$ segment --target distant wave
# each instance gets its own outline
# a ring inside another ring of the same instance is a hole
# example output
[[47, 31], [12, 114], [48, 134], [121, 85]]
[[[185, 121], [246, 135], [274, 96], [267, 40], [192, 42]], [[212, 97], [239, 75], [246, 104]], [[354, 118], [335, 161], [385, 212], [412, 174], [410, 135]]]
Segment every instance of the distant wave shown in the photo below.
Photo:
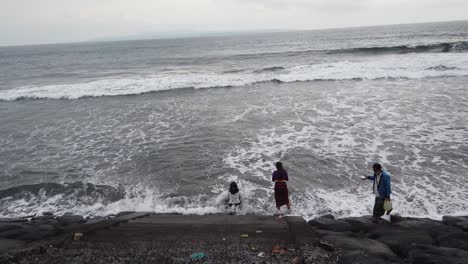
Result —
[[115, 96], [124, 95], [136, 95], [159, 91], [189, 88], [194, 89], [246, 86], [265, 82], [282, 83], [316, 81], [353, 80], [400, 79], [416, 79], [442, 77], [468, 76], [468, 56], [462, 56], [452, 53], [427, 55], [419, 54], [410, 54], [402, 56], [383, 57], [379, 60], [359, 61], [355, 62], [349, 61], [344, 61], [287, 67], [278, 66], [263, 68], [256, 71], [243, 71], [228, 73], [188, 73], [184, 74], [162, 73], [150, 76], [143, 76], [135, 78], [124, 78], [106, 79], [88, 82], [37, 86], [24, 86], [0, 91], [0, 100], [5, 101], [29, 99], [76, 99], [86, 97]]
[[435, 66], [426, 68], [426, 70], [436, 70], [441, 71], [454, 70], [458, 68], [456, 67], [450, 67], [443, 65], [439, 65]]
[[347, 49], [331, 50], [327, 52], [331, 54], [338, 53], [363, 53], [376, 54], [395, 53], [399, 54], [404, 53], [410, 53], [433, 52], [461, 52], [468, 51], [468, 42], [462, 41], [461, 42], [439, 43], [423, 45], [417, 45], [413, 46], [407, 45], [394, 46], [372, 47], [364, 47]]
[[349, 53], [377, 55], [380, 54], [394, 54], [417, 53], [439, 53], [460, 52], [464, 52], [468, 51], [468, 41], [459, 41], [457, 42], [434, 43], [421, 45], [408, 45], [386, 46], [362, 47], [339, 49], [309, 49], [293, 51], [270, 52], [247, 54], [239, 54], [230, 56], [238, 59], [249, 58], [259, 58], [273, 56], [292, 57], [318, 53], [333, 54], [345, 54]]
[[286, 69], [284, 67], [276, 66], [274, 67], [269, 67], [254, 71], [254, 73], [273, 72], [282, 70]]

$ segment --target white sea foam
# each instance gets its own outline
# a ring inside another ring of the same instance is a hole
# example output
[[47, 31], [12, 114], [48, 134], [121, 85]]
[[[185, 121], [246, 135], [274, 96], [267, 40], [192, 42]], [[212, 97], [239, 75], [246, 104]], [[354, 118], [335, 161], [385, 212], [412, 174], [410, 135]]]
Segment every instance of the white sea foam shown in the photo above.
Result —
[[309, 81], [320, 80], [376, 79], [385, 78], [419, 78], [453, 76], [468, 76], [468, 54], [464, 53], [456, 54], [434, 53], [436, 54], [412, 54], [380, 56], [372, 59], [363, 59], [359, 61], [344, 61], [295, 66], [276, 72], [227, 73], [223, 74], [214, 72], [198, 73], [163, 73], [135, 78], [107, 79], [83, 83], [77, 83], [37, 86], [24, 86], [0, 91], [0, 100], [14, 100], [22, 98], [28, 98], [75, 99], [83, 97], [111, 96], [140, 94], [150, 92], [183, 88], [196, 88], [194, 89], [234, 86], [242, 86], [260, 82], [265, 82], [275, 80], [283, 82]]

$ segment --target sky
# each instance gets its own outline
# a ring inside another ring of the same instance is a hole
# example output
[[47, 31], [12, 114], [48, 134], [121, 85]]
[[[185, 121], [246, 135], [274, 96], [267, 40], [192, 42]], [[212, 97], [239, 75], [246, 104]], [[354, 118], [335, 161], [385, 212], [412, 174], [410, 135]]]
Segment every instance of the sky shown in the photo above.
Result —
[[88, 41], [120, 38], [124, 39], [132, 36], [171, 37], [183, 36], [192, 33], [202, 34], [228, 32], [270, 30], [301, 30], [425, 22], [464, 20], [468, 20], [468, 0], [0, 0], [0, 46]]

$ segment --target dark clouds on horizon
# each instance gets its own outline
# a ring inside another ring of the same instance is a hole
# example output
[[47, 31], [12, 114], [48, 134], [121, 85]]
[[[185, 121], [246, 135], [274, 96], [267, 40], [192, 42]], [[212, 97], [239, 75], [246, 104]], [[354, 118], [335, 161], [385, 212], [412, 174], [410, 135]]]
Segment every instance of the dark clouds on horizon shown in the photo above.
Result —
[[0, 15], [2, 19], [0, 26], [0, 45], [48, 43], [82, 41], [109, 37], [139, 35], [146, 32], [171, 32], [175, 35], [179, 32], [201, 32], [273, 29], [310, 29], [409, 23], [436, 21], [461, 20], [468, 19], [468, 0], [296, 0], [94, 0], [0, 0]]

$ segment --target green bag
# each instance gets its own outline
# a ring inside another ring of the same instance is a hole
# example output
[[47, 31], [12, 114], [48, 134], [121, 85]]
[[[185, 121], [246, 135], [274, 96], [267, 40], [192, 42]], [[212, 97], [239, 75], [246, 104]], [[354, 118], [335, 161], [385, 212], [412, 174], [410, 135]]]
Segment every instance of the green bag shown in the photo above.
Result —
[[383, 207], [384, 211], [388, 212], [389, 211], [393, 209], [392, 204], [393, 203], [389, 200], [385, 200], [384, 203]]

